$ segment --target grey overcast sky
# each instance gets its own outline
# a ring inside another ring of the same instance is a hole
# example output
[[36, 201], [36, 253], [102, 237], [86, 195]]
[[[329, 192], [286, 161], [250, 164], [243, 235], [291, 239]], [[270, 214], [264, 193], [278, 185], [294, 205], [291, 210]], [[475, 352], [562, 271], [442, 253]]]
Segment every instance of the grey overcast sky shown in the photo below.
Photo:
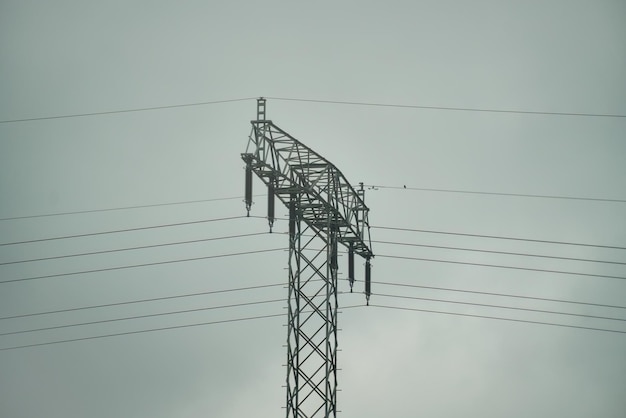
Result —
[[[626, 115], [626, 2], [622, 1], [262, 1], [0, 1], [0, 219], [0, 244], [244, 215], [242, 160], [256, 105], [254, 100], [138, 112], [17, 122], [11, 120], [134, 109], [263, 96], [269, 97], [465, 108]], [[374, 243], [373, 302], [378, 305], [615, 330], [620, 333], [375, 307], [348, 308], [340, 315], [339, 406], [341, 418], [512, 417], [623, 418], [626, 414], [626, 118], [473, 112], [346, 105], [268, 99], [268, 115], [276, 124], [336, 164], [351, 182], [384, 187], [366, 190], [371, 224], [377, 226], [587, 244], [583, 246], [372, 228], [372, 240], [559, 257], [551, 258]], [[284, 415], [286, 318], [275, 317], [6, 350], [14, 347], [192, 324], [284, 313], [287, 253], [278, 251], [69, 275], [76, 272], [287, 247], [285, 221], [277, 221], [277, 233], [20, 263], [12, 262], [157, 244], [268, 232], [265, 219], [239, 218], [188, 225], [0, 246], [0, 285], [0, 416], [10, 418], [132, 418], [273, 417]], [[274, 284], [279, 286], [8, 319], [13, 316], [113, 303]], [[272, 300], [265, 303], [30, 332], [23, 331], [136, 316]], [[5, 218], [231, 197], [235, 199], [111, 211], [16, 219]], [[573, 200], [423, 191], [418, 188], [612, 199], [616, 201]], [[613, 305], [608, 307], [389, 285], [382, 282]], [[361, 281], [355, 293], [340, 295], [340, 306], [364, 305]], [[386, 255], [523, 268], [527, 270], [391, 258]], [[258, 181], [253, 216], [265, 216], [264, 191]], [[457, 304], [452, 301], [551, 311], [561, 314]], [[449, 301], [443, 302], [387, 297], [382, 294]]]

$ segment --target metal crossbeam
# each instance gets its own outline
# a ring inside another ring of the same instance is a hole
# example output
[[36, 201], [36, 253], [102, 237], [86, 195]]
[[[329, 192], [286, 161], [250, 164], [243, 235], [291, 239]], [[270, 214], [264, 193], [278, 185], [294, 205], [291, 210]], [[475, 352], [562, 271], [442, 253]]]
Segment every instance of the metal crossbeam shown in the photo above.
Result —
[[364, 202], [364, 189], [356, 191], [334, 165], [265, 118], [266, 112], [265, 99], [259, 98], [257, 106], [257, 120], [253, 120], [247, 150], [241, 157], [246, 163], [246, 205], [249, 213], [252, 202], [252, 172], [268, 186], [268, 218], [271, 230], [274, 220], [274, 195], [289, 209], [289, 257], [287, 367], [287, 418], [337, 417], [337, 323], [338, 301], [337, 295], [338, 275], [337, 253], [339, 244], [348, 248], [350, 257], [349, 279], [351, 288], [354, 281], [354, 253], [366, 258], [366, 296], [369, 301], [370, 259], [374, 256], [371, 250], [368, 215], [369, 210]]

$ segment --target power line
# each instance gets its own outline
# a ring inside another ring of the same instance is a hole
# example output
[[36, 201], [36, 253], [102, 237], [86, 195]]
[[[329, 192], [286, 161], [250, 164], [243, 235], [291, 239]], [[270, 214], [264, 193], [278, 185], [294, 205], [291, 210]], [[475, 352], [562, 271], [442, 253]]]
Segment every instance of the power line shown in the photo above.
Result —
[[513, 110], [503, 109], [480, 108], [458, 107], [429, 106], [423, 105], [384, 104], [382, 103], [344, 101], [320, 100], [296, 98], [266, 97], [266, 99], [287, 101], [307, 102], [325, 104], [335, 104], [357, 106], [365, 106], [380, 107], [397, 108], [420, 109], [448, 111], [476, 112], [497, 113], [519, 114], [538, 115], [563, 116], [588, 117], [626, 118], [626, 115], [616, 114], [586, 113], [562, 112], [536, 111]]
[[139, 330], [120, 333], [109, 334], [71, 339], [61, 340], [25, 345], [0, 348], [0, 351], [4, 351], [18, 349], [50, 345], [89, 340], [130, 335], [153, 332], [169, 330], [202, 326], [246, 321], [260, 319], [285, 316], [287, 314], [281, 313], [279, 314], [265, 315], [232, 319], [206, 322], [157, 328]]
[[276, 248], [272, 249], [257, 250], [234, 253], [215, 255], [182, 259], [148, 263], [132, 265], [111, 267], [98, 269], [80, 271], [76, 272], [63, 273], [39, 276], [15, 279], [0, 281], [0, 284], [19, 282], [66, 276], [118, 270], [143, 267], [151, 266], [194, 261], [219, 258], [252, 254], [287, 250], [284, 248]]
[[382, 305], [370, 304], [371, 307], [409, 311], [423, 312], [430, 313], [478, 318], [524, 323], [552, 326], [567, 328], [590, 330], [615, 333], [626, 334], [626, 331], [622, 331], [616, 330], [572, 325], [535, 321], [499, 317], [480, 315], [468, 314], [431, 310]]
[[43, 331], [82, 326], [114, 322], [128, 320], [150, 318], [160, 316], [171, 315], [204, 311], [237, 307], [248, 306], [271, 303], [281, 302], [285, 299], [275, 299], [273, 300], [268, 300], [234, 304], [208, 307], [199, 308], [151, 314], [139, 315], [127, 317], [94, 321], [80, 323], [55, 326], [40, 328], [0, 333], [0, 336], [4, 336], [27, 333]]
[[[306, 102], [324, 104], [335, 104], [357, 106], [362, 106], [396, 108], [419, 109], [445, 111], [519, 114], [559, 116], [590, 117], [621, 118], [626, 118], [626, 115], [602, 113], [553, 112], [545, 111], [530, 111], [507, 109], [458, 107], [431, 106], [423, 105], [388, 104], [369, 102], [337, 101], [329, 100], [320, 100], [297, 98], [266, 97], [266, 99], [285, 101], [291, 101]], [[47, 116], [5, 120], [0, 121], [0, 124], [39, 121], [45, 120], [62, 119], [128, 113], [180, 108], [201, 106], [251, 100], [255, 100], [255, 97], [242, 98], [225, 100], [199, 102], [159, 106], [127, 109], [107, 111]]]
[[69, 312], [92, 309], [141, 303], [191, 297], [215, 294], [226, 293], [241, 291], [253, 290], [272, 287], [285, 286], [285, 283], [276, 283], [278, 284], [273, 284], [252, 286], [228, 289], [191, 293], [187, 294], [168, 296], [144, 299], [110, 303], [106, 304], [95, 305], [63, 309], [41, 312], [0, 317], [0, 320], [4, 320], [13, 319], [36, 316]]
[[[375, 257], [392, 258], [410, 260], [432, 262], [468, 265], [484, 267], [510, 269], [551, 273], [583, 276], [626, 280], [626, 277], [575, 272], [555, 270], [530, 268], [489, 264], [475, 263], [446, 260], [424, 258], [378, 254]], [[469, 234], [465, 234], [435, 231], [418, 230], [401, 228], [374, 226], [370, 226], [372, 228], [398, 230], [414, 232], [423, 232], [447, 234], [458, 235], [471, 235]], [[479, 235], [472, 235], [477, 237], [532, 241], [539, 241], [537, 240]], [[549, 241], [540, 241], [541, 242], [598, 247], [598, 245]], [[469, 251], [480, 251], [507, 254], [535, 256], [535, 255], [519, 253], [508, 253], [492, 251], [465, 249]], [[580, 261], [601, 262], [605, 261], [582, 259], [568, 258], [563, 258]], [[537, 257], [556, 258], [562, 258], [557, 257], [536, 255]], [[625, 263], [606, 261], [606, 263], [617, 264], [623, 264]], [[599, 246], [611, 248], [620, 249], [622, 247], [617, 247]], [[392, 243], [403, 245], [413, 245], [404, 243]], [[445, 247], [440, 248], [458, 249], [462, 248]], [[422, 245], [415, 244], [417, 247]]]
[[26, 122], [46, 120], [71, 118], [117, 114], [150, 111], [168, 109], [200, 106], [233, 102], [252, 100], [256, 98], [239, 98], [237, 99], [199, 102], [151, 107], [138, 108], [119, 110], [97, 112], [51, 116], [27, 118], [20, 119], [4, 120], [0, 121], [0, 124], [5, 123], [11, 123]]
[[592, 277], [606, 278], [626, 280], [626, 277], [585, 273], [574, 272], [555, 270], [531, 268], [512, 266], [507, 266], [490, 264], [466, 262], [447, 260], [400, 256], [377, 254], [376, 257], [410, 260], [441, 263], [451, 264], [468, 265], [482, 267], [497, 268], [518, 270], [551, 273]]
[[229, 217], [209, 219], [184, 222], [168, 224], [164, 224], [151, 226], [124, 229], [108, 231], [97, 232], [81, 234], [64, 236], [44, 238], [38, 239], [21, 241], [5, 243], [1, 243], [0, 246], [14, 245], [31, 243], [48, 241], [84, 237], [101, 235], [136, 231], [179, 226], [222, 221], [246, 218], [246, 216], [237, 216], [233, 217]]
[[590, 201], [622, 203], [626, 203], [626, 199], [616, 199], [598, 198], [580, 197], [549, 195], [524, 194], [516, 193], [486, 192], [482, 191], [455, 190], [451, 189], [423, 188], [414, 187], [394, 186], [368, 185], [364, 185], [371, 190], [384, 189], [392, 189], [416, 191], [438, 192], [447, 193], [472, 194], [479, 195], [505, 196], [514, 197], [533, 198], [552, 199], [567, 200]]
[[373, 243], [387, 244], [392, 245], [408, 246], [428, 248], [452, 250], [475, 252], [488, 253], [494, 254], [509, 255], [553, 259], [584, 262], [626, 265], [626, 262], [620, 262], [600, 260], [589, 259], [569, 257], [552, 256], [536, 254], [523, 253], [509, 252], [489, 250], [455, 247], [431, 245], [410, 243], [385, 241], [372, 240]]
[[525, 299], [562, 303], [583, 305], [601, 307], [607, 308], [626, 309], [626, 306], [613, 305], [576, 301], [560, 299], [556, 299], [537, 297], [518, 295], [478, 291], [430, 286], [396, 283], [375, 281], [377, 285], [382, 285], [406, 287], [444, 291], [456, 292], [494, 296]]
[[[69, 312], [92, 309], [132, 304], [175, 299], [214, 294], [253, 290], [272, 287], [285, 286], [285, 283], [270, 284], [218, 290], [152, 298], [135, 300], [120, 302], [63, 309], [1, 317], [0, 320], [4, 320]], [[398, 283], [376, 281], [377, 285], [395, 286], [443, 291], [455, 292], [522, 299], [543, 301], [572, 304], [591, 306], [607, 308], [626, 309], [626, 306], [621, 306], [595, 303], [567, 300], [508, 294], [460, 289]]]
[[[408, 232], [426, 233], [435, 234], [483, 238], [529, 242], [566, 245], [599, 248], [626, 250], [626, 247], [604, 245], [598, 244], [579, 243], [573, 242], [557, 241], [533, 239], [525, 238], [475, 234], [444, 231], [420, 229], [416, 229], [396, 227], [377, 225], [369, 225], [368, 227], [373, 229], [390, 230]], [[266, 219], [266, 217], [249, 215], [250, 218]], [[287, 220], [290, 218], [284, 217], [276, 217], [275, 220]]]
[[[34, 347], [58, 344], [81, 341], [105, 338], [120, 336], [124, 336], [144, 333], [161, 331], [193, 327], [218, 324], [240, 322], [244, 321], [278, 317], [283, 317], [287, 315], [286, 313], [280, 313], [278, 314], [264, 315], [241, 318], [223, 320], [199, 323], [166, 327], [148, 329], [118, 333], [86, 337], [54, 341], [16, 346], [0, 348], [0, 351], [4, 351]], [[355, 305], [341, 308], [342, 310], [346, 309], [363, 307], [363, 305]]]
[[148, 245], [131, 247], [90, 252], [57, 256], [47, 257], [32, 259], [15, 261], [0, 263], [0, 265], [5, 265], [32, 262], [45, 261], [49, 260], [67, 258], [102, 254], [109, 253], [142, 249], [154, 248], [168, 246], [212, 241], [238, 238], [262, 235], [266, 235], [268, 232], [262, 232], [260, 233], [255, 233], [243, 234], [219, 237], [199, 239], [195, 240], [182, 241]]
[[[254, 233], [226, 236], [174, 242], [140, 246], [81, 253], [22, 260], [6, 262], [0, 263], [0, 265], [6, 265], [53, 260], [67, 258], [95, 255], [134, 250], [186, 244], [247, 237], [262, 235], [267, 235], [267, 231], [266, 232]], [[542, 255], [536, 254], [518, 253], [466, 248], [452, 247], [410, 243], [383, 241], [372, 240], [373, 243], [431, 248], [476, 252], [509, 255], [533, 257], [576, 261], [626, 265], [626, 263], [620, 262], [564, 257]]]
[[626, 321], [626, 319], [582, 314], [545, 310], [508, 306], [477, 303], [430, 298], [409, 296], [382, 294], [375, 294], [375, 295], [384, 297], [405, 299], [447, 303], [494, 308], [514, 310], [561, 315], [572, 316], [595, 319], [619, 321]]
[[[54, 341], [1, 348], [0, 351], [4, 351], [50, 345], [73, 342], [105, 338], [169, 330], [227, 323], [240, 322], [244, 321], [286, 316], [285, 312], [279, 314], [265, 315], [242, 318], [231, 319], [199, 323], [158, 328], [154, 328], [127, 332], [110, 334]], [[617, 333], [626, 333], [626, 331], [622, 331], [598, 328], [542, 322], [487, 316], [428, 310], [380, 305], [376, 305], [372, 304], [371, 307], [432, 313], [461, 316], [525, 323], [579, 329]], [[364, 305], [357, 305], [344, 307], [342, 309], [365, 307]]]
[[626, 250], [626, 247], [592, 244], [557, 241], [544, 240], [510, 237], [487, 235], [471, 234], [467, 233], [449, 232], [433, 230], [403, 228], [384, 226], [369, 226], [375, 229], [392, 230], [410, 232], [415, 232], [437, 234], [483, 238], [529, 242], [533, 242], [566, 245], [590, 247]]
[[[283, 302], [283, 299], [267, 300], [224, 305], [207, 307], [174, 311], [152, 314], [138, 315], [127, 317], [102, 320], [71, 324], [8, 332], [0, 333], [0, 336], [4, 336], [44, 331], [60, 329], [81, 326], [92, 325], [129, 320], [150, 318], [154, 317], [213, 310], [272, 303]], [[385, 297], [438, 302], [504, 309], [553, 314], [572, 316], [595, 319], [622, 321], [626, 321], [626, 319], [562, 312], [496, 305], [485, 304], [439, 299], [416, 297], [395, 295], [383, 294], [375, 294], [378, 296]]]
[[[207, 199], [186, 201], [172, 202], [152, 204], [131, 206], [97, 209], [74, 211], [43, 214], [0, 218], [0, 221], [4, 221], [25, 219], [69, 215], [114, 211], [134, 209], [147, 208], [165, 206], [181, 205], [210, 202], [240, 199], [244, 197], [237, 196], [235, 197], [228, 197]], [[254, 195], [258, 197], [262, 195]]]

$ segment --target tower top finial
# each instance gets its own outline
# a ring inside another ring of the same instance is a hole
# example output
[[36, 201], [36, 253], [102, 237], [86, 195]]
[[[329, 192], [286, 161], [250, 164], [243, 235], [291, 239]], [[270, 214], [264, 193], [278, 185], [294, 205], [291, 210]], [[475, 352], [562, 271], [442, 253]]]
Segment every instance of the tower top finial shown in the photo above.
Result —
[[265, 121], [266, 119], [266, 99], [260, 96], [257, 100], [257, 120], [261, 121]]

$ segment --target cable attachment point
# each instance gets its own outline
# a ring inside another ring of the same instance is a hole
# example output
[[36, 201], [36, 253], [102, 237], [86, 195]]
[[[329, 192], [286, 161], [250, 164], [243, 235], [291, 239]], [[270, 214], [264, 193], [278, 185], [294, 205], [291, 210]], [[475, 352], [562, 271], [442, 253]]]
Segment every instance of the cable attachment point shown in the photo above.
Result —
[[369, 306], [369, 301], [371, 294], [371, 265], [369, 256], [366, 260], [365, 269], [365, 292], [367, 305]]
[[348, 278], [350, 287], [350, 291], [352, 294], [353, 290], [353, 286], [355, 281], [354, 276], [354, 243], [350, 241], [348, 256]]
[[247, 216], [249, 217], [252, 204], [252, 163], [254, 156], [251, 154], [242, 154], [242, 157], [246, 163], [245, 174], [245, 204], [247, 212]]

